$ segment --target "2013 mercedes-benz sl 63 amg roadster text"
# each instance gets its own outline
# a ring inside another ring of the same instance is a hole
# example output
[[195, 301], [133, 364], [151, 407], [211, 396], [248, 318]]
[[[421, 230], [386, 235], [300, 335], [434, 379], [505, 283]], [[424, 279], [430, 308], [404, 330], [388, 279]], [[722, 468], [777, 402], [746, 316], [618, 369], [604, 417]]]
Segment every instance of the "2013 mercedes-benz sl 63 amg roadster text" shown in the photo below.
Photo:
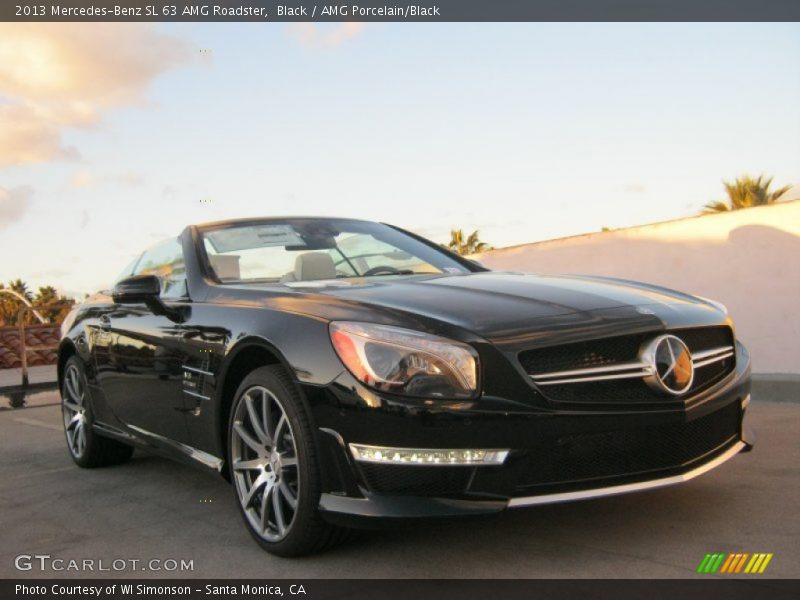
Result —
[[722, 304], [647, 284], [593, 276], [548, 276], [493, 271], [400, 228], [358, 220], [297, 217], [236, 220], [193, 226], [142, 253], [120, 276], [112, 290], [95, 295], [76, 307], [64, 321], [58, 366], [68, 450], [81, 468], [123, 463], [137, 446], [221, 473], [229, 479], [246, 528], [266, 550], [286, 557], [329, 548], [357, 526], [392, 519], [470, 515], [647, 489], [692, 479], [752, 445], [744, 421], [750, 397], [749, 359]]

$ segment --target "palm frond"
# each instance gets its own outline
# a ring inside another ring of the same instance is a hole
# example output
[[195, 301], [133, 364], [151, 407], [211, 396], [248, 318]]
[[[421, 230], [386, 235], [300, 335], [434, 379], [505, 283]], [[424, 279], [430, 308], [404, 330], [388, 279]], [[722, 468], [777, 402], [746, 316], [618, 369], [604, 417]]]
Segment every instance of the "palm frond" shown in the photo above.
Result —
[[749, 175], [742, 175], [732, 182], [722, 181], [728, 198], [727, 202], [721, 201], [714, 201], [705, 205], [702, 214], [722, 212], [772, 204], [776, 202], [791, 186], [786, 186], [771, 192], [770, 189], [773, 179], [762, 174], [754, 178]]
[[715, 201], [707, 204], [704, 207], [702, 214], [709, 214], [713, 213], [726, 212], [732, 210], [725, 202], [721, 201]]
[[451, 239], [447, 247], [451, 250], [461, 255], [468, 255], [486, 251], [493, 248], [479, 239], [479, 231], [475, 230], [465, 238], [464, 233], [462, 229], [451, 229]]

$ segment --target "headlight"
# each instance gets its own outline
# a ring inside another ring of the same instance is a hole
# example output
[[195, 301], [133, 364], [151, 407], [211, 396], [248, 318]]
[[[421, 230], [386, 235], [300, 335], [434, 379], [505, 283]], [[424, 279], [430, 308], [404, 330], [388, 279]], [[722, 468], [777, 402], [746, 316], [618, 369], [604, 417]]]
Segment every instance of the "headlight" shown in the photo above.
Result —
[[477, 391], [477, 353], [470, 345], [411, 330], [388, 326], [351, 322], [333, 322], [330, 326], [330, 334], [333, 346], [345, 366], [359, 381], [378, 390], [419, 397], [466, 398], [474, 396]]

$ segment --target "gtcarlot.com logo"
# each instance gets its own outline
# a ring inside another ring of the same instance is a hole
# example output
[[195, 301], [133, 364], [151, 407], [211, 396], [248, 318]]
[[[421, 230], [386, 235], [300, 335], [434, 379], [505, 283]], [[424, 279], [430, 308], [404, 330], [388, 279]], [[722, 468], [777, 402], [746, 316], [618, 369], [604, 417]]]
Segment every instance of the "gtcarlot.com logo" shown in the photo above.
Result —
[[158, 558], [150, 559], [125, 559], [119, 558], [111, 560], [102, 558], [68, 558], [54, 557], [48, 554], [22, 554], [15, 557], [14, 562], [15, 568], [20, 571], [65, 571], [69, 572], [116, 571], [194, 571], [194, 559], [162, 559]]
[[697, 569], [697, 573], [706, 574], [737, 574], [741, 573], [748, 574], [759, 574], [764, 573], [769, 563], [773, 557], [773, 553], [716, 553], [710, 554], [705, 555]]

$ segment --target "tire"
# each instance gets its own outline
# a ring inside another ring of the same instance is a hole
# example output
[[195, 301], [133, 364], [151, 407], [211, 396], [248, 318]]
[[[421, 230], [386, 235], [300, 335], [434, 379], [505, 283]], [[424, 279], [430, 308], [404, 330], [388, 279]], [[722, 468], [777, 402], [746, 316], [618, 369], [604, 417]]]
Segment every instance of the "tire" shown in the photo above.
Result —
[[274, 365], [259, 368], [248, 374], [239, 386], [232, 404], [228, 423], [228, 466], [236, 503], [246, 527], [257, 543], [270, 553], [285, 557], [295, 557], [323, 551], [342, 541], [349, 534], [347, 530], [326, 523], [319, 514], [320, 474], [310, 417], [299, 391], [284, 368]]
[[90, 396], [83, 364], [77, 356], [68, 358], [64, 368], [64, 375], [61, 389], [62, 403], [62, 414], [68, 451], [74, 462], [82, 468], [94, 468], [120, 464], [130, 459], [134, 451], [133, 447], [118, 441], [98, 435], [93, 429], [94, 420]]

